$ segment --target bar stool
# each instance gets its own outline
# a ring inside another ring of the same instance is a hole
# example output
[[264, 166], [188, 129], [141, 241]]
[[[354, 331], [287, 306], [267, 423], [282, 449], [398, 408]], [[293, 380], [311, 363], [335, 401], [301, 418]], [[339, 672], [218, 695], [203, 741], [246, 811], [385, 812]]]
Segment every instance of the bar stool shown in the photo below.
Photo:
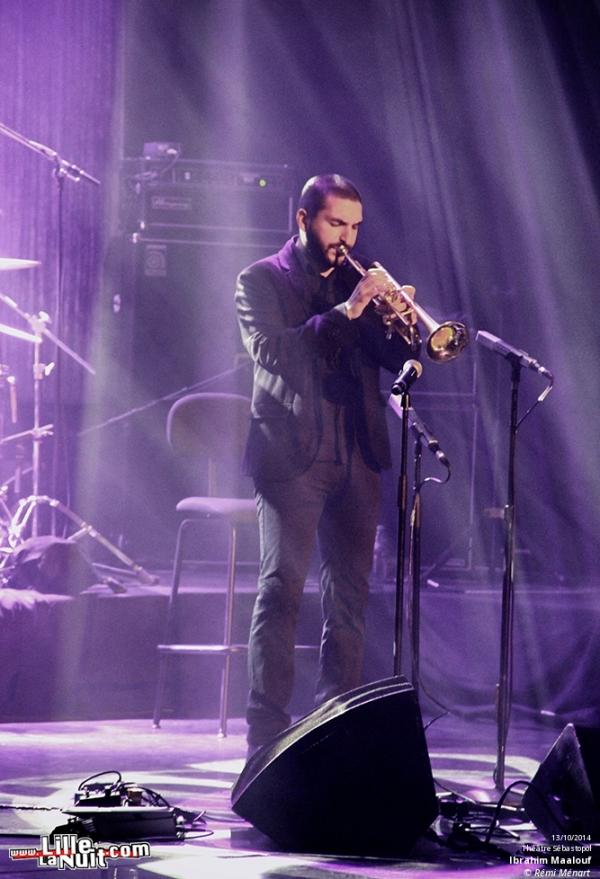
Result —
[[[233, 617], [237, 554], [237, 534], [239, 526], [257, 522], [254, 499], [219, 495], [219, 479], [225, 459], [230, 474], [238, 475], [240, 468], [250, 412], [250, 400], [244, 396], [222, 393], [196, 393], [180, 398], [170, 409], [167, 420], [167, 438], [175, 453], [206, 459], [208, 464], [207, 496], [193, 496], [182, 499], [175, 508], [185, 516], [178, 530], [173, 568], [172, 583], [166, 619], [164, 642], [158, 645], [159, 666], [153, 717], [153, 727], [159, 728], [165, 685], [168, 658], [184, 655], [201, 657], [215, 654], [223, 659], [219, 719], [219, 736], [227, 736], [228, 706], [231, 660], [235, 653], [247, 651], [247, 645], [233, 644]], [[184, 553], [185, 537], [189, 529], [202, 524], [207, 520], [220, 521], [228, 526], [229, 536], [223, 641], [219, 644], [178, 644], [172, 642]]]

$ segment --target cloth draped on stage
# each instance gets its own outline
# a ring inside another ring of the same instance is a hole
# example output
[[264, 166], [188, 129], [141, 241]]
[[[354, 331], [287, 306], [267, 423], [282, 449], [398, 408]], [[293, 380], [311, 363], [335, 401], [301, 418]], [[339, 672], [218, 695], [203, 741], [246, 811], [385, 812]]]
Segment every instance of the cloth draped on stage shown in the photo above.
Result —
[[[156, 678], [155, 644], [159, 641], [168, 592], [157, 587], [131, 587], [125, 595], [114, 596], [104, 591], [74, 598], [10, 589], [0, 589], [0, 721], [151, 716]], [[517, 589], [515, 602], [514, 653], [514, 718], [556, 718], [556, 725], [569, 721], [600, 726], [600, 602], [598, 589]], [[421, 603], [421, 703], [425, 711], [438, 714], [441, 706], [464, 717], [492, 719], [499, 666], [501, 595], [499, 590], [424, 590]], [[388, 677], [392, 669], [393, 591], [375, 592], [371, 595], [367, 621], [365, 681]], [[185, 675], [180, 674], [170, 696], [175, 715], [217, 716], [218, 668], [195, 666]], [[219, 593], [195, 592], [184, 595], [179, 633], [183, 640], [209, 638], [221, 612]], [[319, 623], [318, 593], [311, 588], [306, 592], [302, 638], [316, 637]], [[296, 700], [297, 714], [311, 710], [313, 671], [306, 675], [305, 687], [300, 668], [297, 683], [302, 691]], [[247, 692], [243, 667], [234, 678], [231, 710], [242, 715]], [[244, 591], [238, 598], [240, 639], [247, 633], [253, 593]], [[405, 669], [409, 670], [408, 645], [405, 640]]]

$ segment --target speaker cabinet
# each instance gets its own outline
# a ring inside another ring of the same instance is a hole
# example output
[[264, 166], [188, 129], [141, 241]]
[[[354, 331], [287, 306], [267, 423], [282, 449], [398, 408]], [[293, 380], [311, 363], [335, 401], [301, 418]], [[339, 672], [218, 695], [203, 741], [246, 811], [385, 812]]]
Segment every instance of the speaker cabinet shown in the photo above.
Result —
[[418, 702], [413, 688], [402, 676], [379, 681], [346, 693], [327, 702], [288, 729], [249, 760], [231, 792], [233, 809], [286, 850], [353, 855], [400, 855], [408, 852], [439, 813]]
[[600, 841], [600, 730], [567, 724], [541, 764], [523, 798], [523, 805], [529, 817], [549, 841], [553, 835], [569, 835], [574, 844], [580, 834], [596, 842]]
[[[222, 391], [249, 394], [253, 375], [249, 359], [245, 359], [234, 305], [235, 276], [246, 266], [273, 251], [252, 245], [227, 246], [169, 241], [115, 239], [107, 267], [102, 316], [103, 346], [98, 384], [102, 389], [102, 409], [95, 421], [113, 420], [98, 438], [99, 447], [94, 456], [97, 470], [87, 478], [94, 486], [88, 490], [94, 500], [85, 506], [92, 521], [131, 555], [152, 564], [165, 564], [172, 557], [177, 523], [174, 507], [180, 497], [206, 493], [206, 471], [192, 462], [175, 458], [165, 437], [166, 417], [175, 398], [190, 390]], [[217, 551], [208, 558], [221, 558]]]

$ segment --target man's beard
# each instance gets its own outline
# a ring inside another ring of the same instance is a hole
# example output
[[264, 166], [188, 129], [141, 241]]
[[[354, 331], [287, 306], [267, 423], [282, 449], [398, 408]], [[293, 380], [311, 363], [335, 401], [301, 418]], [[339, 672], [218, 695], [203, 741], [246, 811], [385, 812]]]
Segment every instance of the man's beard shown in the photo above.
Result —
[[335, 262], [328, 258], [334, 254], [333, 249], [328, 249], [324, 251], [321, 243], [313, 232], [310, 224], [307, 224], [306, 231], [306, 250], [309, 257], [319, 270], [329, 269], [341, 264], [343, 260], [342, 254], [336, 253]]

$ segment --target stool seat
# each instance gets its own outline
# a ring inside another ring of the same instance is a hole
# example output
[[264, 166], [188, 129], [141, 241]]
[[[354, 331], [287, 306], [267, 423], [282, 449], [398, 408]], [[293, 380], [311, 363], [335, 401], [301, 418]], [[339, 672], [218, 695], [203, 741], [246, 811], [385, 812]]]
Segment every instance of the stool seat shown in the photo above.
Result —
[[248, 648], [247, 645], [235, 644], [227, 644], [219, 645], [213, 644], [209, 645], [189, 644], [159, 644], [156, 650], [160, 653], [164, 653], [186, 655], [220, 655], [246, 652]]
[[[242, 644], [204, 645], [198, 644], [161, 644], [157, 645], [157, 650], [159, 654], [201, 655], [226, 654], [243, 653], [248, 651], [248, 644]], [[312, 645], [296, 644], [294, 648], [296, 651], [305, 652], [318, 653], [320, 649], [319, 645]]]
[[201, 496], [190, 496], [179, 501], [176, 506], [177, 512], [200, 516], [205, 516], [225, 519], [230, 522], [238, 524], [243, 524], [256, 522], [256, 505], [253, 499]]

